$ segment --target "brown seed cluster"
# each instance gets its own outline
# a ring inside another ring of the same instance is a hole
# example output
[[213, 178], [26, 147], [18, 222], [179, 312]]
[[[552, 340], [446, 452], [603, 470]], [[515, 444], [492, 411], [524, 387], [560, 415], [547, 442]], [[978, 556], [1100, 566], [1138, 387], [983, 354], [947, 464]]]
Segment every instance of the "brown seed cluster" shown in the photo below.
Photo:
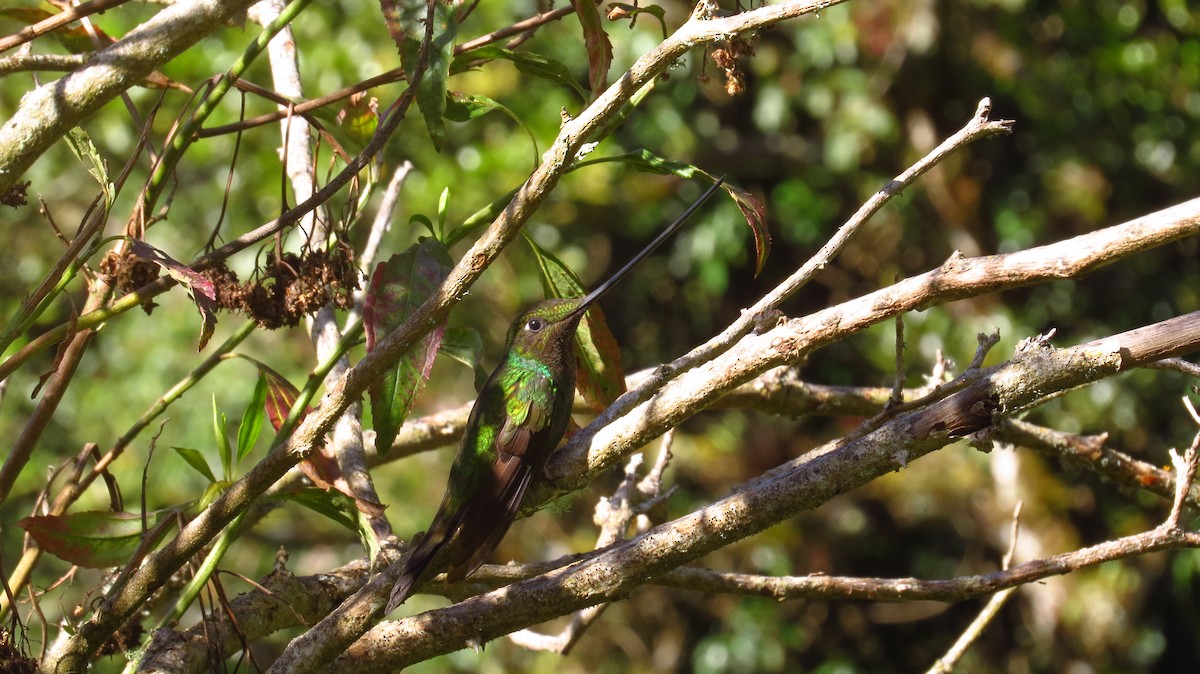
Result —
[[302, 255], [287, 252], [278, 258], [274, 253], [268, 255], [265, 264], [256, 271], [254, 280], [241, 283], [236, 274], [222, 263], [202, 272], [214, 285], [218, 308], [246, 314], [267, 329], [296, 326], [302, 317], [314, 313], [329, 302], [342, 309], [353, 306], [353, 291], [359, 288], [359, 273], [354, 261], [353, 250], [347, 245], [339, 242], [331, 251], [309, 251]]
[[6, 628], [0, 628], [0, 674], [36, 674], [39, 670], [38, 661], [25, 655], [22, 649], [14, 646], [11, 631]]
[[745, 91], [745, 75], [738, 63], [739, 57], [746, 55], [753, 56], [754, 50], [750, 43], [741, 37], [734, 37], [728, 41], [726, 47], [715, 49], [711, 52], [711, 57], [715, 65], [723, 70], [725, 75], [725, 90], [731, 97], [739, 95]]
[[109, 284], [114, 285], [124, 292], [130, 292], [156, 280], [159, 276], [160, 266], [136, 255], [127, 248], [121, 251], [111, 250], [105, 255], [100, 264], [99, 273]]
[[28, 181], [16, 183], [6, 191], [0, 195], [0, 204], [15, 208], [23, 206], [27, 203], [27, 190], [31, 183]]

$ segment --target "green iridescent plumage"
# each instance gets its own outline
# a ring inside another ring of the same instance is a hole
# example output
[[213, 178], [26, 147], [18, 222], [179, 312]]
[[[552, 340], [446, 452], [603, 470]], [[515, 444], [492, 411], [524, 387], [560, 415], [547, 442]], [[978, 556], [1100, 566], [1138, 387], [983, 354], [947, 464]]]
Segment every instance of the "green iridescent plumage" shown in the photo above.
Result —
[[682, 222], [722, 184], [719, 179], [701, 198], [622, 269], [584, 298], [545, 300], [528, 309], [512, 324], [503, 360], [485, 382], [470, 415], [460, 448], [450, 473], [446, 493], [430, 528], [404, 563], [403, 570], [393, 586], [386, 613], [405, 601], [432, 561], [446, 548], [447, 583], [457, 582], [476, 570], [495, 549], [514, 519], [531, 481], [543, 473], [546, 461], [562, 437], [569, 422], [576, 380], [575, 333], [586, 309], [684, 223]]

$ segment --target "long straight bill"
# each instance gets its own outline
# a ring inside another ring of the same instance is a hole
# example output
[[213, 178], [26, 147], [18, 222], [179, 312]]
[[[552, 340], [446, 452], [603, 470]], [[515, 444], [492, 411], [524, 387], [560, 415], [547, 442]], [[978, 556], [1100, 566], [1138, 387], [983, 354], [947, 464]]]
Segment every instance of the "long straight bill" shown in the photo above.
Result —
[[582, 312], [614, 286], [636, 266], [679, 229], [691, 215], [711, 197], [723, 183], [727, 176], [722, 176], [715, 181], [711, 187], [694, 202], [673, 222], [640, 252], [623, 267], [585, 297], [582, 304], [576, 311]]

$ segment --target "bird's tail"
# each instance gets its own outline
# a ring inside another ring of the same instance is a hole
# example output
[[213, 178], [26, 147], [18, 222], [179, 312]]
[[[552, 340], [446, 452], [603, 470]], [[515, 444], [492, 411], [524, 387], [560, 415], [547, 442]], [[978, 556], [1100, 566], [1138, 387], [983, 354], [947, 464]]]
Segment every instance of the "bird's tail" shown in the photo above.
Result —
[[439, 512], [429, 530], [406, 560], [402, 572], [393, 585], [384, 615], [390, 613], [410, 596], [416, 584], [430, 563], [450, 540], [453, 532], [457, 527], [457, 522], [445, 521], [450, 519]]

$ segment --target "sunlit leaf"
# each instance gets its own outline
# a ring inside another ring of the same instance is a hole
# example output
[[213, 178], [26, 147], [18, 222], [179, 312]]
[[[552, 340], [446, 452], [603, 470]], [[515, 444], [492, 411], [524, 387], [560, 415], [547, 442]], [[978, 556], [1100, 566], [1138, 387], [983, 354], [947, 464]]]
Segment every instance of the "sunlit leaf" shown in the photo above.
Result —
[[507, 107], [485, 96], [468, 94], [456, 92], [449, 92], [446, 109], [446, 117], [452, 121], [465, 122], [481, 117], [492, 111], [499, 111], [515, 121], [524, 131], [529, 138], [532, 146], [532, 162], [535, 168], [539, 160], [539, 151], [535, 136], [531, 130], [520, 117]]
[[[624, 372], [621, 363], [619, 347], [606, 322], [600, 308], [594, 304], [587, 311], [576, 332], [576, 353], [578, 364], [577, 388], [587, 403], [595, 409], [604, 409], [626, 391]], [[546, 297], [557, 298], [579, 297], [585, 294], [585, 289], [575, 273], [557, 258], [537, 245], [530, 237], [526, 236], [538, 262]]]
[[107, 163], [100, 155], [89, 135], [81, 127], [74, 127], [64, 137], [73, 153], [87, 166], [89, 172], [99, 184], [104, 195], [106, 203], [111, 206], [112, 202], [114, 189], [109, 177]]
[[203, 350], [215, 330], [217, 305], [214, 285], [209, 279], [187, 266], [175, 260], [162, 251], [139, 239], [129, 239], [130, 249], [137, 256], [159, 265], [175, 280], [190, 290], [194, 301], [202, 316], [202, 326], [198, 350]]
[[444, 242], [444, 238], [450, 194], [450, 189], [447, 185], [440, 194], [438, 206], [438, 215], [437, 238]]
[[142, 517], [135, 513], [100, 511], [87, 511], [62, 515], [33, 516], [22, 519], [17, 524], [31, 535], [40, 548], [72, 564], [87, 568], [109, 568], [123, 565], [133, 557], [142, 541]]
[[[378, 266], [373, 275], [364, 303], [364, 322], [367, 350], [371, 351], [384, 336], [405, 322], [414, 311], [437, 290], [453, 264], [443, 243], [427, 237], [403, 253], [398, 254]], [[386, 452], [411, 409], [416, 396], [427, 379], [446, 327], [443, 322], [411, 346], [394, 367], [383, 373], [370, 388], [369, 396], [380, 453]]]
[[219, 457], [223, 471], [223, 478], [230, 481], [234, 473], [233, 458], [233, 451], [226, 434], [227, 421], [226, 415], [218, 411], [215, 394], [212, 400], [212, 412], [214, 432], [218, 447]]
[[350, 144], [345, 149], [354, 154], [360, 153], [374, 135], [379, 121], [377, 106], [377, 98], [367, 97], [365, 92], [358, 92], [349, 97], [346, 104], [337, 114], [337, 127], [344, 137], [343, 145]]
[[[641, 171], [690, 179], [699, 174], [715, 182], [716, 176], [693, 165], [682, 162], [665, 159], [643, 149], [624, 154], [606, 157], [591, 158], [577, 163], [572, 170], [595, 164], [614, 162], [623, 163]], [[721, 186], [734, 200], [744, 217], [751, 230], [756, 249], [756, 275], [761, 272], [770, 251], [771, 240], [766, 221], [766, 207], [762, 201], [748, 192], [725, 181]]]
[[260, 372], [252, 397], [245, 410], [239, 425], [237, 441], [237, 459], [239, 463], [254, 447], [261, 431], [268, 385], [266, 375]]
[[589, 70], [589, 81], [593, 98], [597, 97], [607, 86], [607, 74], [613, 58], [612, 46], [604, 30], [598, 6], [591, 0], [570, 0], [583, 30], [584, 39], [588, 56]]
[[573, 90], [584, 100], [588, 100], [588, 93], [578, 82], [569, 69], [562, 63], [530, 51], [515, 51], [489, 45], [459, 55], [452, 61], [451, 74], [467, 70], [475, 63], [481, 60], [503, 59], [512, 62], [519, 71], [529, 75], [567, 86]]
[[217, 481], [215, 476], [207, 462], [200, 451], [191, 448], [175, 446], [171, 448], [194, 469], [202, 475], [207, 478], [210, 483], [214, 483]]

